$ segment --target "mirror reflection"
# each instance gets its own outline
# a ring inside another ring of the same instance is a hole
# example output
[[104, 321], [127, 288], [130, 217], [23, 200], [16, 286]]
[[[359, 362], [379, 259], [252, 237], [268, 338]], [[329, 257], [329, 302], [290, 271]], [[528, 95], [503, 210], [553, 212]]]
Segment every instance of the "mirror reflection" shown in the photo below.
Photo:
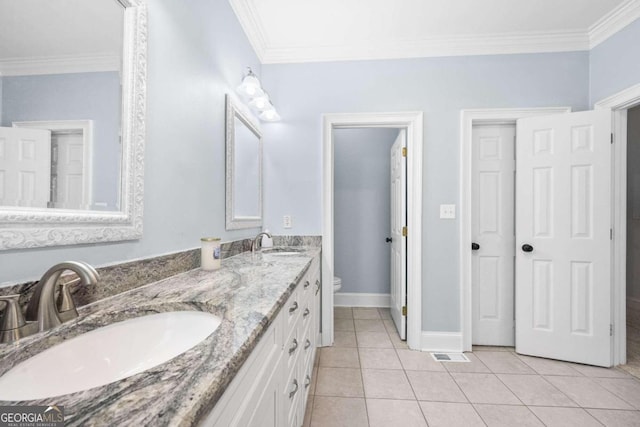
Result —
[[250, 113], [243, 111], [241, 104], [237, 104], [227, 95], [227, 117], [226, 140], [227, 164], [226, 176], [227, 184], [226, 225], [228, 229], [234, 229], [258, 227], [262, 225], [262, 147], [261, 134], [257, 124], [252, 121]]
[[120, 211], [121, 130], [121, 78], [123, 39], [124, 7], [114, 0], [0, 0], [0, 206], [86, 210]]
[[259, 193], [260, 189], [259, 180], [260, 165], [259, 160], [260, 139], [244, 122], [235, 116], [234, 125], [235, 132], [234, 139], [235, 143], [234, 148], [234, 180], [235, 186], [234, 190], [235, 194], [233, 207], [235, 215], [239, 217], [259, 217], [261, 213], [259, 203]]

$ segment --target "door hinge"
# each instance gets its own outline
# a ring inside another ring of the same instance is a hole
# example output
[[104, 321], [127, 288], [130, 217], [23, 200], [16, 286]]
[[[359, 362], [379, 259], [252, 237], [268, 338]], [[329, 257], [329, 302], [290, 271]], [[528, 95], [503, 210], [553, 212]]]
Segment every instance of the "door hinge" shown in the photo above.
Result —
[[614, 142], [614, 135], [615, 134], [611, 133], [611, 144], [615, 143]]
[[407, 149], [408, 148], [404, 147], [402, 149], [402, 155], [403, 157], [407, 157]]
[[614, 328], [613, 324], [610, 324], [610, 336], [614, 336]]
[[613, 240], [613, 230], [614, 229], [610, 228], [610, 240]]
[[402, 314], [403, 316], [407, 316], [407, 308], [408, 307], [404, 306], [402, 308]]
[[405, 225], [402, 229], [402, 236], [405, 237], [406, 237], [408, 233], [407, 228]]

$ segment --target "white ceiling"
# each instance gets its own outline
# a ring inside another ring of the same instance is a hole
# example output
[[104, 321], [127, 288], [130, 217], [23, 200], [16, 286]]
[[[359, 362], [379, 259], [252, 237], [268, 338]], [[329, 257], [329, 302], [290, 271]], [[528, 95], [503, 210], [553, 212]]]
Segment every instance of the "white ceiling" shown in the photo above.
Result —
[[9, 65], [32, 63], [42, 64], [44, 60], [53, 63], [64, 59], [68, 60], [94, 58], [119, 58], [122, 54], [123, 23], [124, 9], [116, 0], [0, 0], [0, 73], [4, 68], [13, 70]]
[[322, 61], [484, 54], [566, 51], [589, 49], [640, 16], [640, 0], [325, 0], [321, 1], [301, 0], [229, 0], [252, 44], [263, 63]]

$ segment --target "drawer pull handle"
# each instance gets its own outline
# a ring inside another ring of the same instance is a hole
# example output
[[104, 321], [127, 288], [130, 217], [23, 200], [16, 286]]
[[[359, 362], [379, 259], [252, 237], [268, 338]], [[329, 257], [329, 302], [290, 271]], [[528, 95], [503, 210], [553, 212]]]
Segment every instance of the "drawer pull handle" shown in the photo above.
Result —
[[309, 339], [307, 339], [305, 344], [304, 349], [307, 350], [311, 345], [311, 343]]
[[303, 317], [307, 317], [310, 313], [310, 312], [309, 308], [306, 308], [303, 313]]
[[298, 343], [297, 339], [294, 338], [292, 342], [293, 344], [288, 350], [290, 355], [294, 352], [295, 352], [298, 347]]
[[297, 392], [299, 387], [297, 380], [298, 379], [294, 379], [293, 381], [293, 385], [294, 387], [292, 391], [290, 391], [289, 396], [290, 399], [294, 397], [294, 396]]
[[318, 280], [316, 280], [316, 289], [315, 294], [317, 295], [320, 289], [320, 281]]
[[304, 287], [305, 289], [309, 287], [310, 285], [310, 281], [306, 280], [308, 281], [305, 281]]
[[309, 375], [306, 375], [305, 384], [304, 383], [305, 388], [308, 388], [309, 387], [311, 383], [311, 379]]
[[299, 307], [299, 306], [297, 302], [298, 301], [294, 301], [293, 305], [289, 308], [289, 313], [292, 313], [296, 311]]

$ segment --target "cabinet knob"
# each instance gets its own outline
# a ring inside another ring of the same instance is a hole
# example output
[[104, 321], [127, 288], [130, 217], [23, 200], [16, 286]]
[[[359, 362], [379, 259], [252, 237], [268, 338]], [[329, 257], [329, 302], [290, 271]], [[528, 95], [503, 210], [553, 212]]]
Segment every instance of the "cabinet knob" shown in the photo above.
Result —
[[299, 307], [299, 306], [297, 302], [298, 301], [294, 301], [293, 305], [289, 308], [289, 313], [292, 313], [296, 311]]
[[306, 351], [310, 346], [311, 348], [311, 343], [309, 339], [306, 339], [306, 342], [304, 348]]
[[307, 317], [310, 313], [310, 312], [309, 308], [306, 308], [303, 313], [303, 317]]
[[317, 295], [320, 289], [320, 282], [318, 278], [316, 281], [316, 289], [315, 294]]
[[310, 283], [310, 281], [308, 280], [306, 281], [305, 282], [304, 287], [305, 289], [309, 287]]
[[289, 397], [290, 399], [294, 397], [294, 396], [297, 392], [299, 387], [297, 380], [298, 379], [294, 379], [293, 382], [293, 391], [292, 389], [289, 393]]
[[304, 383], [305, 388], [308, 388], [309, 387], [311, 383], [311, 379], [309, 375], [307, 373], [305, 380], [305, 385]]
[[288, 350], [290, 355], [294, 352], [295, 352], [298, 347], [298, 343], [297, 339], [294, 338], [292, 342], [293, 345]]

